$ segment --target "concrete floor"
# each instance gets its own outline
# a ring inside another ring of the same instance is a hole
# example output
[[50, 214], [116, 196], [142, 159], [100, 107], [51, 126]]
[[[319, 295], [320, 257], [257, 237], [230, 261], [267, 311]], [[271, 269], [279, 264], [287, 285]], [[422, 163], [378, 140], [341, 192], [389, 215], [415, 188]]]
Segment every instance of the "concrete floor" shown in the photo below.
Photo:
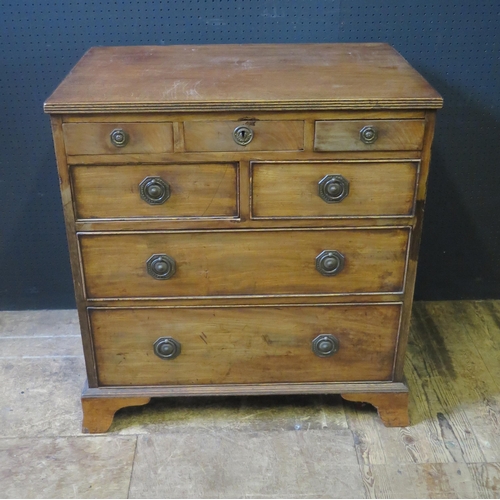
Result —
[[405, 371], [410, 387], [411, 428], [385, 429], [372, 406], [343, 402], [337, 396], [200, 398], [155, 400], [147, 406], [123, 409], [117, 415], [109, 433], [102, 435], [82, 435], [79, 397], [85, 375], [76, 314], [72, 311], [0, 312], [0, 497], [111, 498], [286, 498], [401, 498], [500, 498], [500, 301], [420, 303], [415, 306]]

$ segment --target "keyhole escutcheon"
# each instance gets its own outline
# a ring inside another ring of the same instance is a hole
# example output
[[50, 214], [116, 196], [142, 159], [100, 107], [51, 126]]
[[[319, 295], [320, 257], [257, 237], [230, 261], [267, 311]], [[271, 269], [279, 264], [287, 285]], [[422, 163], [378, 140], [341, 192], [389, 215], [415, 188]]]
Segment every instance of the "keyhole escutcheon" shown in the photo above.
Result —
[[239, 126], [234, 129], [233, 134], [233, 138], [235, 142], [239, 145], [244, 146], [250, 143], [254, 136], [254, 132], [250, 127], [246, 126]]

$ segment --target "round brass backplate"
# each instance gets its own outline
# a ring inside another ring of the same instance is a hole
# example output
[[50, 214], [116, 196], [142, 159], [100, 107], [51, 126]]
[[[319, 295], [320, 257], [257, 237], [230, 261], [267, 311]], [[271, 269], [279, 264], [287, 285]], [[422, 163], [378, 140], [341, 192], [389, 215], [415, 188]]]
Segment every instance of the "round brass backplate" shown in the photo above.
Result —
[[239, 145], [244, 146], [248, 144], [253, 140], [254, 134], [253, 130], [247, 126], [239, 126], [234, 129], [233, 134], [233, 138], [235, 142]]
[[123, 147], [127, 144], [129, 139], [129, 135], [122, 129], [115, 129], [111, 132], [110, 137], [111, 143], [116, 147]]
[[320, 357], [329, 357], [336, 353], [339, 349], [339, 343], [338, 339], [334, 336], [330, 334], [323, 334], [316, 337], [312, 342], [312, 349], [315, 354]]
[[181, 345], [178, 341], [171, 337], [160, 337], [155, 341], [153, 345], [155, 354], [162, 359], [171, 360], [175, 358], [180, 355], [181, 351]]

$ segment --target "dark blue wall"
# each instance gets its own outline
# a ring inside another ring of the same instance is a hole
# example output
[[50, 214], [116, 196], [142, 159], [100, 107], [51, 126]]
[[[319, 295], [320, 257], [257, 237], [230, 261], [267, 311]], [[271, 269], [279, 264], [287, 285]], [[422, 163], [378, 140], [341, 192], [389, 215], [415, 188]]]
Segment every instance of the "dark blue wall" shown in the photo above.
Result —
[[392, 1], [331, 0], [315, 1], [244, 0], [124, 1], [7, 1], [0, 2], [0, 98], [2, 102], [0, 128], [0, 309], [73, 307], [74, 303], [68, 256], [48, 117], [42, 113], [42, 102], [90, 46], [105, 45], [295, 42], [349, 42], [388, 41], [410, 61], [444, 97], [446, 107], [439, 113], [431, 170], [428, 199], [417, 284], [417, 299], [500, 298], [500, 64], [500, 2]]

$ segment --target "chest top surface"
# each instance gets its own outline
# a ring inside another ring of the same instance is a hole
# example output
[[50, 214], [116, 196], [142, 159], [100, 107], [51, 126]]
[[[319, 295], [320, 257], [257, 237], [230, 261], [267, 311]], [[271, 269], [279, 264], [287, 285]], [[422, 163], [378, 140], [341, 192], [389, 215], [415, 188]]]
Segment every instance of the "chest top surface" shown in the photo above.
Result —
[[44, 104], [46, 113], [161, 112], [172, 111], [242, 110], [365, 109], [438, 108], [442, 106], [442, 98], [396, 50], [384, 43], [360, 44], [283, 44], [172, 46], [96, 47], [88, 51]]

